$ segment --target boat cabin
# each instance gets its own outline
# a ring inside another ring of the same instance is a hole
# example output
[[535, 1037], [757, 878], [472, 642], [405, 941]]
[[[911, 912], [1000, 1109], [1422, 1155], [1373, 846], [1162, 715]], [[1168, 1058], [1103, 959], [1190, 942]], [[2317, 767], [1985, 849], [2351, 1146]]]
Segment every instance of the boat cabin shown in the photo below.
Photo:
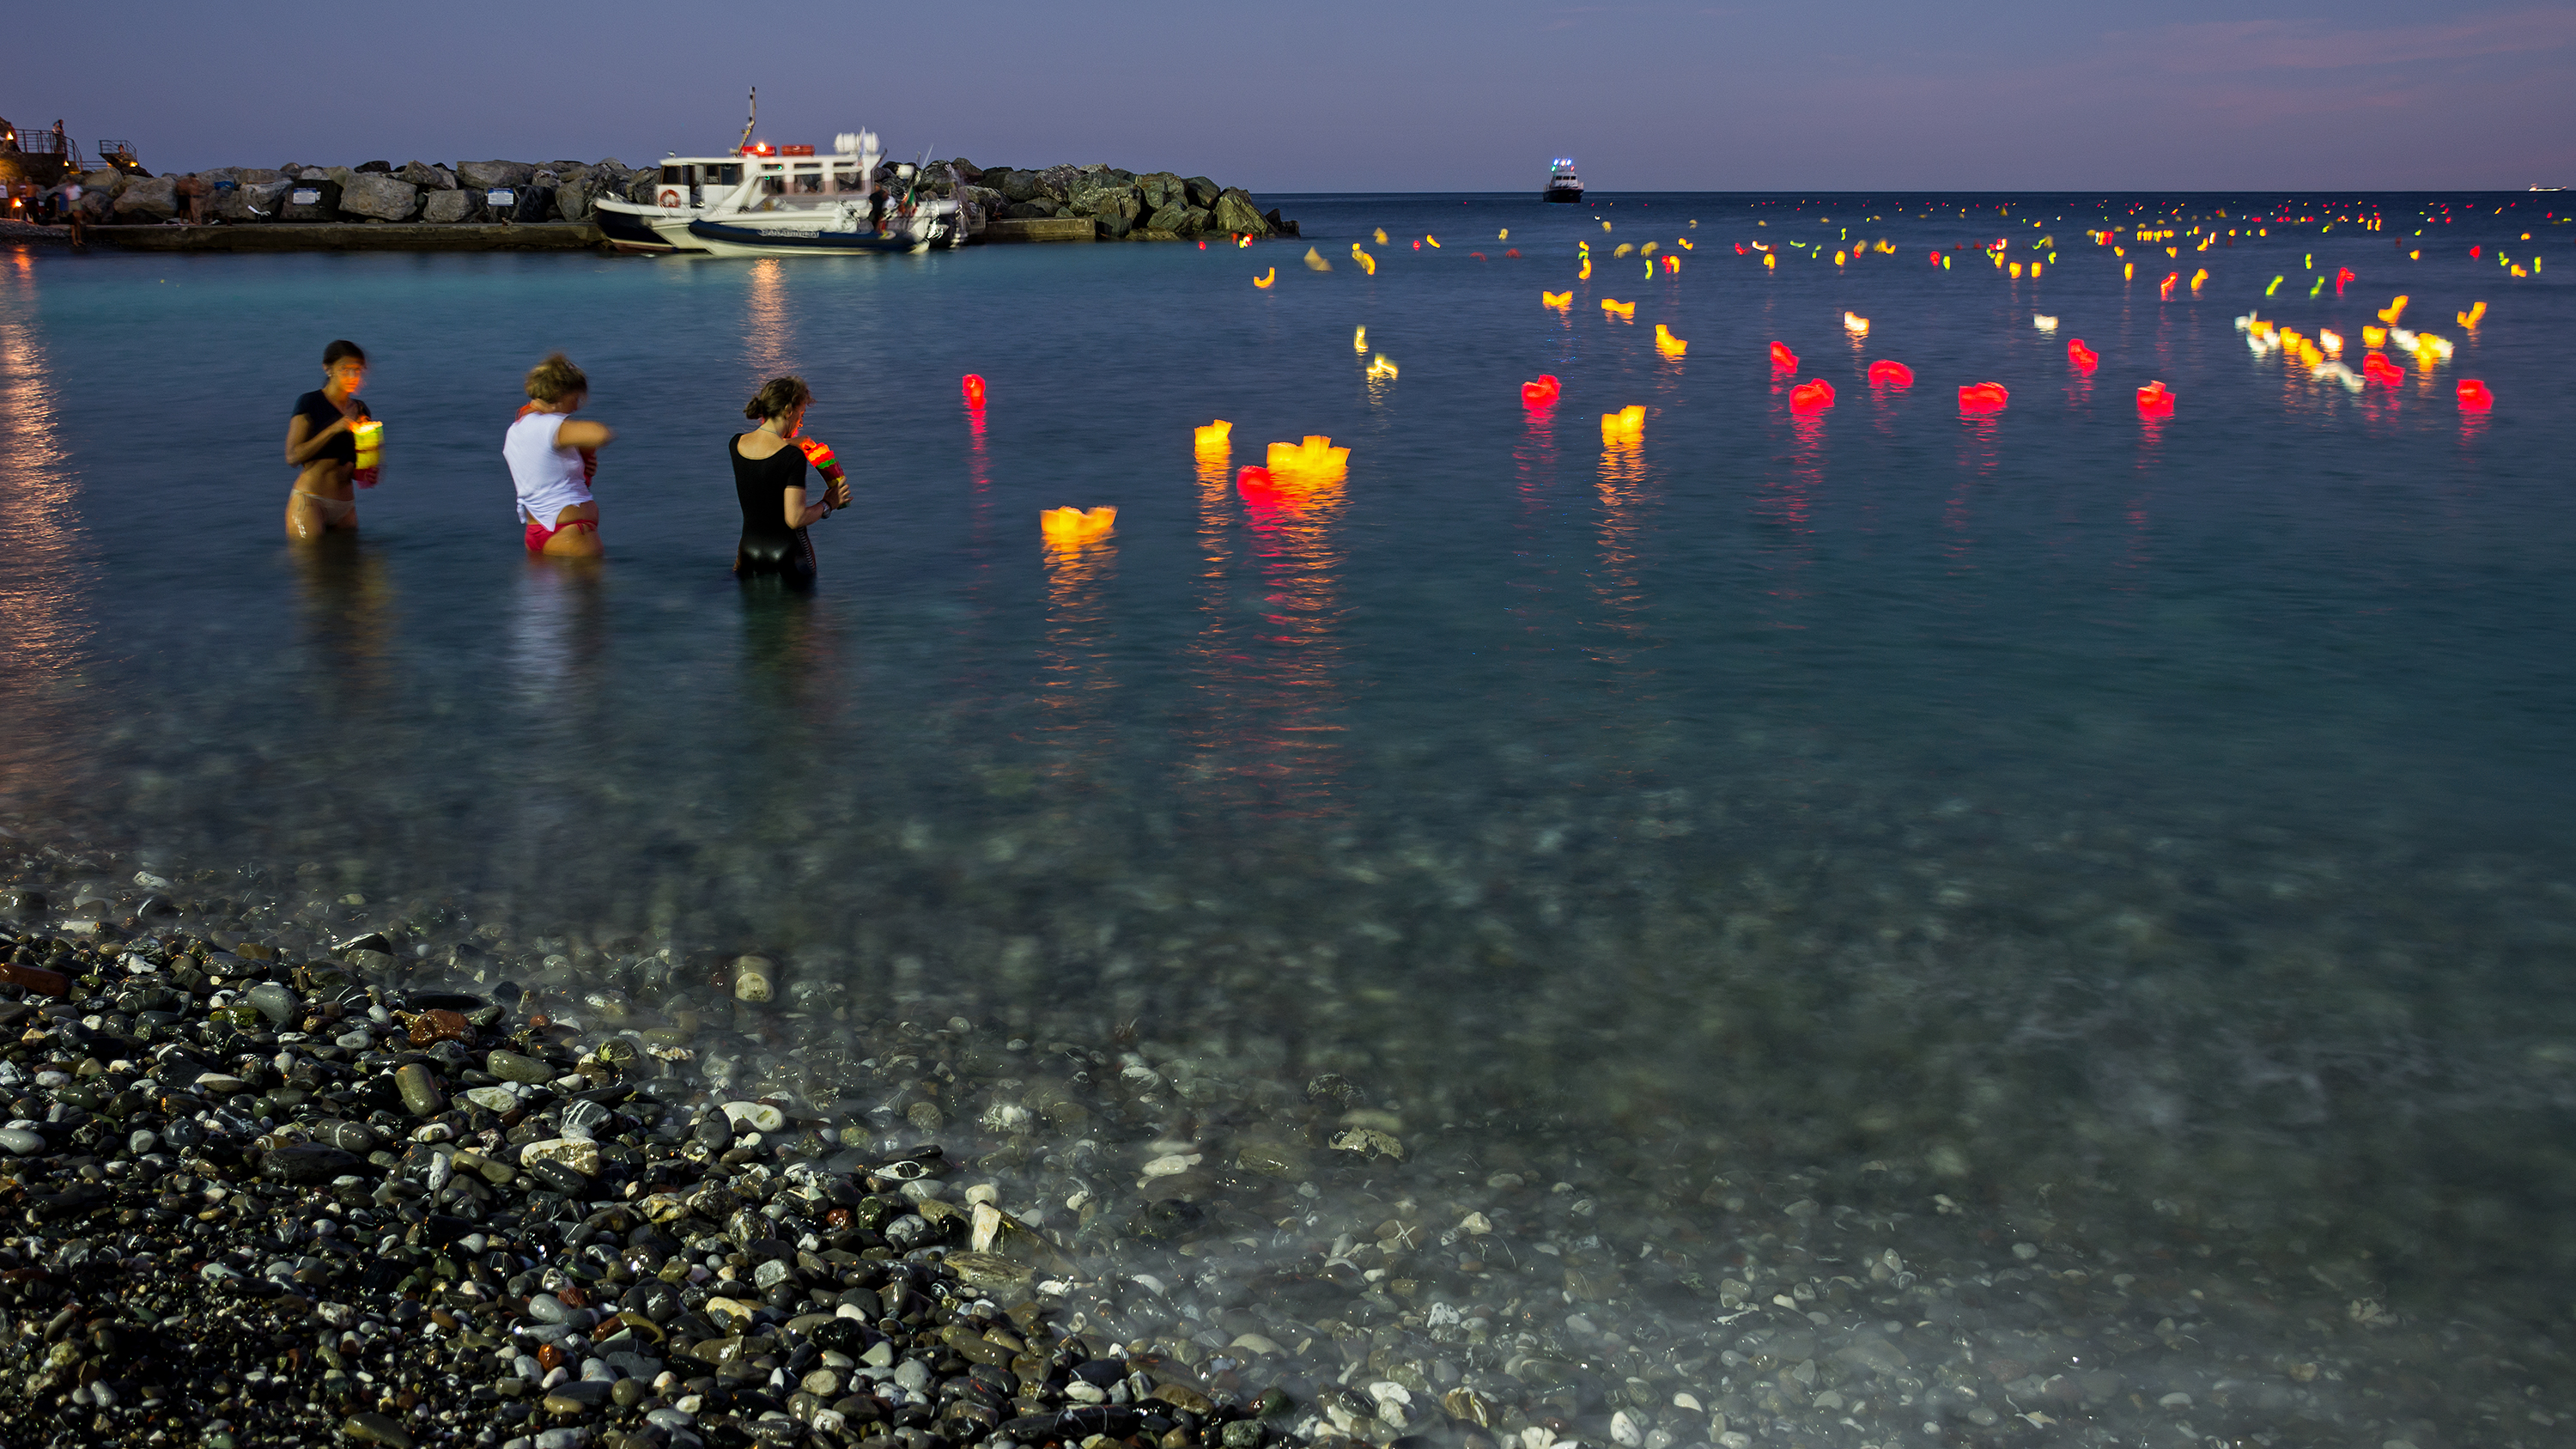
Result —
[[814, 146], [778, 146], [759, 141], [723, 157], [666, 157], [661, 164], [655, 199], [663, 207], [715, 205], [752, 175], [759, 179], [754, 208], [776, 204], [795, 206], [821, 204], [845, 196], [865, 196], [870, 188], [866, 161], [855, 151], [818, 155]]

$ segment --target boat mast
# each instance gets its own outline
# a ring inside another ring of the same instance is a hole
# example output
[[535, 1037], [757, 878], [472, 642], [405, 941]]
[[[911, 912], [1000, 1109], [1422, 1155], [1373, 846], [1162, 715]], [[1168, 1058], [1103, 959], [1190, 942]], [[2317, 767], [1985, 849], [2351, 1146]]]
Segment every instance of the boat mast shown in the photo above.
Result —
[[750, 88], [749, 97], [749, 113], [741, 139], [736, 149], [737, 155], [746, 152], [750, 145], [756, 125], [757, 107], [757, 89], [755, 85]]

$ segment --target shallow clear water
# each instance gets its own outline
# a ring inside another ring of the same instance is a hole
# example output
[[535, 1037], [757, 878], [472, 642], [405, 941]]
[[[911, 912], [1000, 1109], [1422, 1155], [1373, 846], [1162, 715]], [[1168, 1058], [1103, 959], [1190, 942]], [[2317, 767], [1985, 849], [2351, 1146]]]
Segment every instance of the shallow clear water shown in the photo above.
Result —
[[[1595, 211], [1485, 198], [1289, 199], [1307, 240], [1254, 247], [1102, 246], [757, 263], [543, 256], [152, 257], [18, 252], [0, 262], [0, 809], [137, 840], [176, 864], [268, 866], [327, 897], [438, 898], [524, 933], [714, 955], [765, 946], [876, 1001], [927, 995], [1050, 1034], [1130, 1022], [1297, 1076], [1338, 1069], [1488, 1155], [1564, 1133], [1689, 1160], [1852, 1174], [1877, 1163], [2000, 1200], [2079, 1180], [2131, 1201], [2203, 1201], [2245, 1233], [2363, 1253], [2391, 1296], [2479, 1290], [2538, 1322], [2576, 1297], [2567, 1145], [2576, 1092], [2576, 780], [2563, 763], [2576, 697], [2567, 271], [2513, 282], [2472, 244], [2576, 267], [2538, 198], [2459, 198], [2419, 242], [2425, 198], [2183, 198], [2186, 219], [2382, 210], [2388, 231], [2293, 226], [2121, 274], [2086, 223], [2132, 223], [2135, 201], [1870, 199], [1625, 198]], [[865, 502], [814, 531], [825, 583], [811, 600], [737, 588], [725, 441], [760, 378], [801, 371]], [[606, 566], [532, 564], [521, 551], [498, 445], [526, 365], [559, 347], [591, 372], [591, 413], [620, 431], [601, 468]], [[388, 461], [355, 545], [301, 553], [281, 541], [283, 415], [336, 335], [368, 346]], [[2358, 334], [2397, 292], [2458, 356], [2357, 396], [2248, 352], [2235, 314]], [[1234, 466], [1309, 433], [1352, 448], [1348, 480], [1289, 509], [1250, 506], [1190, 442], [1212, 416], [1233, 420]], [[1120, 509], [1105, 545], [1051, 558], [1032, 515], [1059, 504]], [[2024, 281], [1937, 245], [2047, 233], [2063, 261]], [[1837, 242], [1843, 230], [1896, 248], [1840, 268], [1796, 252], [1767, 272], [1735, 242]], [[2013, 394], [2000, 416], [1963, 418], [1955, 387], [1991, 378]], [[1598, 413], [1645, 405], [1642, 445], [1605, 451]], [[1821, 375], [1840, 390], [1830, 413], [1792, 417], [1787, 384]], [[2130, 392], [2153, 377], [2179, 394], [2175, 418], [2142, 423]], [[1608, 248], [1692, 239], [1676, 276]], [[2310, 301], [2305, 257], [2359, 279]], [[2161, 274], [2206, 267], [2206, 289], [2158, 301]], [[1524, 410], [1520, 381], [1561, 376], [1553, 410]], [[1878, 357], [1915, 368], [1910, 390], [1866, 385]], [[2491, 415], [2454, 407], [2461, 376], [2494, 389]], [[958, 400], [966, 371], [991, 382], [980, 422]], [[2091, 378], [2067, 368], [2066, 337], [2100, 351]]]

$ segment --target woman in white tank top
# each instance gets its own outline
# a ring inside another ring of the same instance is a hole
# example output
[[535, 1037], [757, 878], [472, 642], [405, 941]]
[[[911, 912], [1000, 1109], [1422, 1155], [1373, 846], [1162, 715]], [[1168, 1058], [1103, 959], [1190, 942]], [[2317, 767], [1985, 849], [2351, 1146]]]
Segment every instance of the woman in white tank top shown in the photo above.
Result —
[[528, 372], [525, 389], [530, 399], [505, 435], [504, 452], [516, 488], [518, 514], [525, 526], [525, 543], [529, 553], [552, 557], [598, 557], [605, 552], [598, 534], [599, 512], [590, 488], [599, 448], [614, 440], [614, 432], [602, 424], [570, 419], [586, 400], [587, 377], [561, 353], [554, 353]]

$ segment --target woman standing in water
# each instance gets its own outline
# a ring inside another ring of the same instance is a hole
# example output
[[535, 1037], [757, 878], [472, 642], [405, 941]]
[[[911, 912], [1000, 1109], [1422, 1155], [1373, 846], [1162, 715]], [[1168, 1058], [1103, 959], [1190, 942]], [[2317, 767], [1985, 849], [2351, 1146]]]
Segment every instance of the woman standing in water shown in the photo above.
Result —
[[355, 424], [372, 416], [358, 396], [368, 367], [364, 352], [353, 342], [337, 339], [327, 345], [323, 360], [325, 385], [296, 399], [285, 444], [285, 462], [299, 470], [284, 517], [288, 537], [297, 542], [314, 542], [330, 531], [357, 529], [352, 480], [357, 458]]
[[569, 416], [586, 402], [587, 377], [560, 352], [548, 356], [527, 374], [524, 388], [529, 399], [505, 435], [504, 453], [513, 477], [526, 548], [530, 553], [550, 557], [599, 557], [605, 552], [599, 537], [599, 511], [590, 489], [597, 449], [614, 440], [614, 432], [602, 424], [573, 421]]
[[[800, 377], [786, 376], [768, 380], [743, 411], [761, 426], [730, 438], [729, 447], [744, 522], [734, 571], [743, 578], [774, 574], [793, 587], [810, 587], [816, 576], [815, 556], [806, 529], [848, 502], [848, 490], [829, 449], [798, 436], [811, 393]], [[828, 490], [808, 490], [804, 476], [810, 460], [821, 467]]]

